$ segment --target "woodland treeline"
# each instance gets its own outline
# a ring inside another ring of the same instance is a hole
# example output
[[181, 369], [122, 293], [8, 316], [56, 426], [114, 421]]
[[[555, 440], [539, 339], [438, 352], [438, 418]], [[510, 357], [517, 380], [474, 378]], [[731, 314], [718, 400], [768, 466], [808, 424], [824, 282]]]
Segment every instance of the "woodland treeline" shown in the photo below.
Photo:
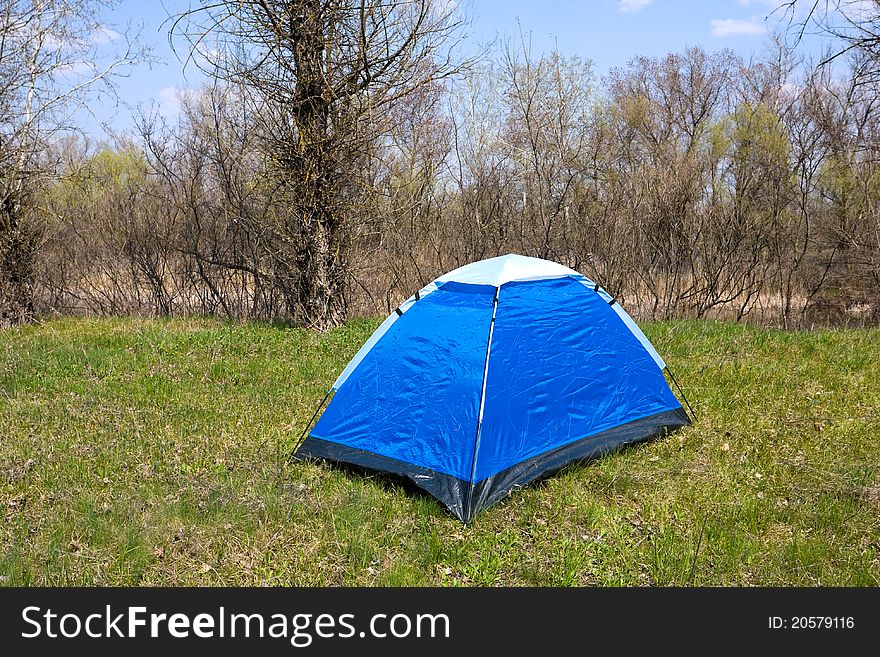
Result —
[[[173, 123], [142, 112], [136, 133], [104, 146], [67, 134], [48, 109], [41, 126], [25, 126], [22, 102], [35, 76], [0, 92], [3, 203], [0, 209], [0, 314], [6, 326], [51, 313], [171, 315], [204, 314], [240, 319], [278, 319], [326, 330], [353, 315], [386, 313], [436, 275], [474, 260], [512, 252], [556, 260], [596, 280], [638, 318], [723, 317], [790, 327], [880, 323], [880, 118], [875, 31], [880, 9], [837, 34], [841, 46], [822, 61], [808, 60], [781, 35], [748, 62], [731, 52], [691, 48], [659, 58], [638, 57], [600, 78], [586, 58], [531, 51], [527, 37], [502, 42], [473, 57], [455, 56], [466, 23], [453, 4], [413, 0], [398, 2], [258, 1], [207, 4], [177, 18], [171, 36], [187, 43], [210, 83], [181, 98], [181, 114]], [[0, 75], [10, 78], [16, 62], [0, 52]], [[33, 8], [57, 3], [6, 3]], [[61, 93], [49, 84], [45, 99]], [[119, 65], [137, 53], [129, 47]]]

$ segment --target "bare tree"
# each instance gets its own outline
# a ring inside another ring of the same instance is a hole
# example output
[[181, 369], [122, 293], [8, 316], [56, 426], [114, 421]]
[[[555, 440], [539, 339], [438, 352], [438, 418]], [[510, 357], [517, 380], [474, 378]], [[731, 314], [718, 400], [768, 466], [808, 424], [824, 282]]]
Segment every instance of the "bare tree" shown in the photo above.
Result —
[[[34, 206], [35, 192], [54, 166], [47, 156], [49, 143], [61, 133], [70, 129], [70, 119], [96, 93], [112, 92], [114, 75], [142, 54], [127, 36], [112, 29], [103, 22], [101, 13], [113, 4], [102, 0], [4, 0], [0, 6], [0, 325], [4, 326], [28, 321], [33, 318], [36, 256], [45, 234], [45, 222]], [[109, 42], [120, 43], [109, 58], [98, 52], [98, 47]]]
[[[444, 81], [451, 69], [440, 27], [427, 34], [433, 49], [418, 48], [393, 35], [416, 33], [422, 3], [412, 1], [388, 5], [291, 2], [218, 3], [188, 15], [193, 58], [214, 76], [207, 88], [184, 96], [176, 124], [143, 118], [140, 143], [101, 152], [74, 140], [55, 139], [50, 150], [30, 160], [39, 171], [60, 158], [68, 169], [40, 188], [30, 177], [26, 218], [47, 215], [56, 223], [38, 259], [39, 297], [52, 299], [59, 310], [156, 315], [217, 314], [238, 319], [293, 319], [317, 328], [330, 327], [349, 313], [387, 312], [427, 280], [465, 262], [513, 251], [551, 258], [585, 272], [642, 317], [727, 317], [793, 326], [874, 322], [880, 317], [880, 105], [863, 75], [865, 53], [856, 50], [845, 58], [851, 68], [814, 66], [777, 39], [765, 53], [746, 61], [730, 52], [709, 53], [696, 48], [658, 58], [639, 57], [599, 82], [587, 62], [576, 57], [530, 53], [526, 39], [471, 68], [460, 86]], [[404, 51], [378, 52], [391, 37]], [[379, 20], [392, 32], [369, 36]]]
[[323, 330], [343, 322], [347, 313], [346, 286], [349, 222], [363, 190], [357, 171], [364, 169], [378, 138], [388, 132], [387, 110], [392, 104], [420, 88], [456, 73], [463, 65], [453, 57], [464, 24], [454, 4], [427, 0], [245, 0], [202, 4], [178, 17], [173, 29], [190, 44], [192, 60], [214, 78], [244, 82], [254, 93], [254, 118], [265, 139], [265, 150], [273, 165], [272, 182], [282, 192], [274, 219], [273, 267], [286, 292], [289, 315], [309, 326]]
[[830, 63], [846, 55], [855, 54], [857, 64], [853, 79], [863, 83], [880, 83], [880, 0], [790, 0], [781, 4], [774, 10], [789, 17], [789, 31], [793, 36], [793, 46], [797, 46], [808, 31], [815, 30], [835, 38], [837, 44], [830, 47], [820, 66]]

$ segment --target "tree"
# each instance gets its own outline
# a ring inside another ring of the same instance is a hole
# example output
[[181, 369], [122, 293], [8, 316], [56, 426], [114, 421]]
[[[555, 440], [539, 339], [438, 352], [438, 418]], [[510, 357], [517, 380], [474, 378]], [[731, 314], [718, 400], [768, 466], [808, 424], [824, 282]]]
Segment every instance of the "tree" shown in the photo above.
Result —
[[[853, 54], [857, 62], [854, 78], [863, 83], [880, 83], [880, 0], [790, 0], [781, 4], [776, 11], [781, 11], [789, 16], [791, 28], [795, 36], [796, 46], [808, 29], [815, 29], [834, 38], [839, 44], [831, 48], [820, 65], [825, 65], [847, 54]], [[800, 11], [799, 7], [806, 7], [805, 12]]]
[[[53, 171], [49, 147], [53, 139], [68, 130], [71, 116], [86, 105], [95, 93], [113, 93], [113, 77], [125, 66], [143, 54], [126, 35], [115, 32], [101, 21], [102, 12], [112, 5], [111, 0], [1, 0], [0, 5], [0, 327], [31, 321], [35, 311], [34, 289], [37, 254], [45, 234], [45, 224], [35, 206], [35, 192]], [[108, 42], [122, 43], [109, 58], [97, 51]]]
[[243, 0], [206, 3], [177, 17], [173, 30], [190, 44], [192, 60], [214, 78], [244, 84], [252, 94], [254, 126], [264, 134], [265, 154], [272, 166], [272, 183], [279, 192], [274, 222], [273, 259], [276, 278], [286, 291], [288, 314], [306, 325], [323, 331], [342, 322], [347, 315], [346, 286], [349, 222], [364, 190], [358, 172], [364, 169], [379, 139], [388, 133], [388, 107], [416, 90], [457, 73], [464, 64], [455, 58], [455, 47], [465, 25], [454, 3], [426, 0]]

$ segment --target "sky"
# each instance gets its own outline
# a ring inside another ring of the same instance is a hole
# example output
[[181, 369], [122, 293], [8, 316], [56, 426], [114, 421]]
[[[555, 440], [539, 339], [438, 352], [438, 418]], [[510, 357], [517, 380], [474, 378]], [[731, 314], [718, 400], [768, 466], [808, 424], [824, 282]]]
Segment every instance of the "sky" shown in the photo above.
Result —
[[[596, 74], [602, 76], [637, 55], [660, 56], [692, 46], [700, 46], [710, 51], [729, 48], [746, 57], [761, 52], [767, 46], [769, 33], [786, 26], [790, 17], [776, 10], [782, 0], [467, 0], [467, 12], [473, 20], [466, 46], [475, 48], [493, 40], [524, 35], [535, 54], [556, 48], [564, 55], [576, 55], [593, 60]], [[118, 90], [122, 105], [114, 107], [109, 103], [92, 107], [91, 115], [82, 118], [87, 133], [99, 140], [102, 135], [102, 123], [116, 131], [131, 130], [136, 111], [156, 112], [171, 122], [179, 112], [178, 94], [199, 86], [205, 80], [192, 64], [185, 67], [186, 45], [175, 43], [179, 52], [175, 53], [168, 39], [169, 17], [195, 4], [197, 0], [122, 0], [107, 19], [108, 34], [122, 33], [127, 25], [134, 29], [141, 28], [141, 40], [152, 48], [152, 62], [135, 66], [119, 81]], [[817, 37], [807, 37], [801, 47], [818, 51], [821, 46]], [[106, 48], [118, 47], [111, 39], [107, 39]]]

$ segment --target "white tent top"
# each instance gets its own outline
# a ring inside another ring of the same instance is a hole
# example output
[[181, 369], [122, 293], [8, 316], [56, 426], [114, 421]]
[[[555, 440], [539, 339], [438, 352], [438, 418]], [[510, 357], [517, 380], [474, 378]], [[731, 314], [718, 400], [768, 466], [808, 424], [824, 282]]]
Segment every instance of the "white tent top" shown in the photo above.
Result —
[[555, 262], [516, 254], [509, 254], [472, 263], [448, 272], [436, 280], [437, 285], [448, 282], [489, 285], [497, 287], [512, 281], [548, 279], [569, 276], [580, 276], [578, 272]]
[[[395, 311], [391, 313], [361, 348], [339, 376], [331, 389], [336, 391], [345, 381], [372, 348], [396, 321], [420, 299], [432, 293], [445, 283], [452, 282], [499, 287], [504, 284], [512, 281], [539, 280], [572, 276], [597, 293], [606, 301], [611, 302], [612, 298], [606, 291], [596, 286], [594, 282], [572, 269], [551, 261], [515, 254], [509, 254], [469, 264], [448, 272], [425, 286], [417, 293], [402, 303]], [[639, 328], [618, 303], [614, 303], [612, 307], [617, 314], [648, 352], [661, 369], [665, 368], [665, 363]]]

